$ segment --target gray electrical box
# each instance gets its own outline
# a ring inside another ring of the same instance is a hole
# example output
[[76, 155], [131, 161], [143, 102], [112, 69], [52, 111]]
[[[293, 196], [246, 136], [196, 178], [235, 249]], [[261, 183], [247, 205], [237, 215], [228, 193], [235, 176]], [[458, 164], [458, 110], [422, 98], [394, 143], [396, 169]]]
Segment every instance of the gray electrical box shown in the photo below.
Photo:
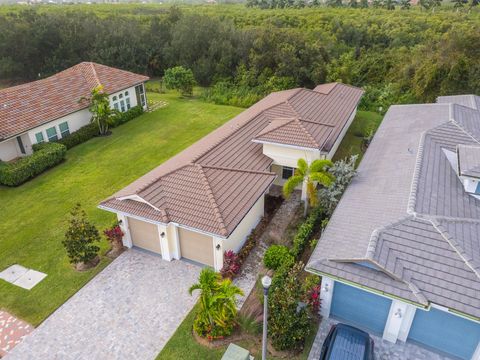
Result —
[[254, 358], [250, 355], [249, 351], [238, 346], [232, 343], [230, 343], [228, 347], [221, 360], [254, 360]]

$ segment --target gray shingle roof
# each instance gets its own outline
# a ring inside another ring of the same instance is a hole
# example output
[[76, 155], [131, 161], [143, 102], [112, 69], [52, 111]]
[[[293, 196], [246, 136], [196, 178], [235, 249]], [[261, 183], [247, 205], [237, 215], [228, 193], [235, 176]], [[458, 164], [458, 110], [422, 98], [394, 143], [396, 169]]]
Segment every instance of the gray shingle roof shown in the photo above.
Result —
[[[467, 146], [477, 145], [480, 138], [480, 113], [461, 105], [445, 104], [438, 104], [391, 106], [358, 169], [358, 174], [344, 194], [307, 265], [307, 269], [336, 277], [425, 306], [435, 303], [480, 319], [480, 201], [464, 192], [463, 186], [447, 156], [448, 151], [455, 153], [458, 145]], [[366, 261], [374, 264], [377, 270], [356, 264]]]
[[445, 96], [441, 96], [437, 98], [437, 103], [457, 104], [461, 105], [475, 109], [480, 110], [480, 97], [476, 95], [469, 94], [467, 95], [459, 95]]

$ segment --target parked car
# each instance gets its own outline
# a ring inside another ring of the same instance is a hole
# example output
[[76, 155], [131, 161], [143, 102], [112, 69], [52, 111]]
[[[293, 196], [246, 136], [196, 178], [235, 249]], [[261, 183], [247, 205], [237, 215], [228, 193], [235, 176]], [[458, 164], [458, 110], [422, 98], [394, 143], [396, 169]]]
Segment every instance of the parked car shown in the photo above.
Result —
[[367, 333], [352, 326], [340, 323], [339, 324], [333, 325], [322, 346], [322, 350], [319, 360], [374, 360], [374, 342]]

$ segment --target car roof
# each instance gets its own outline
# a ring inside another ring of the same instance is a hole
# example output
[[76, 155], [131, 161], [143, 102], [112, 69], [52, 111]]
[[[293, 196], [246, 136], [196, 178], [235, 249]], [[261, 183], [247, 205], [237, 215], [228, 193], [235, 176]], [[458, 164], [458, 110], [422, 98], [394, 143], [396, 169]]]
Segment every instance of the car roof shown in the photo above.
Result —
[[329, 350], [328, 359], [331, 360], [353, 360], [364, 359], [368, 349], [369, 339], [369, 335], [365, 332], [351, 326], [341, 324], [337, 324], [332, 342], [332, 345]]

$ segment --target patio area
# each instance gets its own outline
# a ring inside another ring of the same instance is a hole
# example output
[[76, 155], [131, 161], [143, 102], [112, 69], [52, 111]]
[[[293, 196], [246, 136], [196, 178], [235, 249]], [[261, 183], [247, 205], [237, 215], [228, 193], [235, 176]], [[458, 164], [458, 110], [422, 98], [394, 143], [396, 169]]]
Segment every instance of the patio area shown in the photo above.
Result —
[[[404, 343], [399, 341], [395, 344], [389, 342], [375, 335], [371, 335], [375, 344], [375, 359], [378, 360], [454, 360], [455, 358], [450, 357], [433, 352], [409, 342]], [[311, 349], [308, 360], [318, 360], [320, 356], [322, 344], [333, 324], [338, 323], [336, 320], [328, 318], [329, 319], [323, 319], [320, 326], [316, 337]]]

